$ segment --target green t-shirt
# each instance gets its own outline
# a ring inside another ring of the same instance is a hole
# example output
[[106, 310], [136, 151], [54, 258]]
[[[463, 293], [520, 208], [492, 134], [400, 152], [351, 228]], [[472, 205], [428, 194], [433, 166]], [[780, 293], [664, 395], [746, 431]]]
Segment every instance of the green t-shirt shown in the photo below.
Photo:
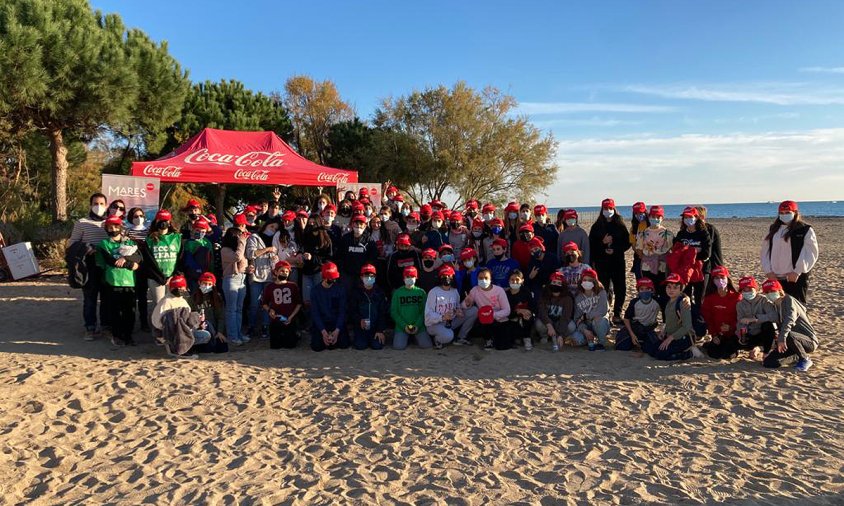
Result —
[[167, 277], [171, 276], [175, 270], [181, 248], [181, 242], [182, 238], [181, 234], [175, 233], [170, 233], [159, 237], [157, 243], [150, 235], [146, 240], [151, 252], [157, 263], [163, 275]]
[[105, 254], [116, 260], [122, 256], [119, 252], [120, 247], [138, 246], [131, 239], [125, 238], [119, 242], [108, 239], [103, 240], [98, 244], [97, 259], [97, 263], [104, 271], [105, 283], [114, 287], [135, 287], [135, 281], [134, 271], [126, 268], [119, 268], [106, 262]]
[[185, 242], [185, 248], [186, 252], [192, 255], [202, 246], [210, 251], [212, 250], [212, 244], [208, 239], [203, 237], [202, 239], [191, 239]]
[[421, 329], [424, 328], [424, 315], [426, 299], [426, 292], [417, 286], [409, 289], [403, 285], [393, 292], [391, 303], [391, 315], [396, 324], [396, 329], [403, 331], [406, 325], [411, 324]]

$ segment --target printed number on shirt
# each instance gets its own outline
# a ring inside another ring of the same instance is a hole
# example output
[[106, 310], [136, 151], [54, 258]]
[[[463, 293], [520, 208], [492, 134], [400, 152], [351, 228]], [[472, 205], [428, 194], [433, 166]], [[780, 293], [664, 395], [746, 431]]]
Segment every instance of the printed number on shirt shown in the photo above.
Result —
[[292, 303], [292, 293], [290, 288], [278, 288], [273, 291], [273, 295], [275, 304], [279, 305], [284, 304], [288, 304]]

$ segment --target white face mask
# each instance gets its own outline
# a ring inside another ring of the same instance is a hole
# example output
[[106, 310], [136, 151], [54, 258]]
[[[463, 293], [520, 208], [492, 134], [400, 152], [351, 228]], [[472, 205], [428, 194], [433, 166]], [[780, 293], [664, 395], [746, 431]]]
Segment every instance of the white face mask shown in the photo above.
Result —
[[512, 291], [516, 291], [520, 289], [522, 285], [520, 284], [522, 283], [509, 283], [510, 288]]
[[404, 278], [404, 282], [405, 286], [409, 288], [414, 286], [415, 284], [416, 278], [408, 277], [409, 278]]
[[495, 217], [493, 213], [484, 213], [483, 216], [483, 220], [485, 221], [489, 221], [493, 219]]
[[200, 288], [201, 293], [206, 294], [210, 293], [213, 289], [213, 285], [200, 285], [199, 290]]
[[478, 279], [478, 285], [481, 289], [485, 289], [484, 290], [489, 288], [491, 284], [491, 279], [490, 279], [484, 278], [486, 279]]
[[373, 213], [372, 209], [368, 208], [366, 208], [364, 212], [365, 216], [370, 217]]
[[715, 286], [722, 290], [726, 289], [728, 282], [729, 281], [725, 278], [717, 278], [712, 281], [714, 282]]
[[793, 219], [794, 217], [794, 213], [783, 213], [779, 214], [779, 220], [786, 224], [790, 223]]
[[742, 295], [743, 299], [749, 301], [754, 299], [756, 295], [755, 291], [753, 290], [749, 290], [751, 291], [742, 292]]
[[696, 224], [697, 220], [695, 217], [688, 217], [683, 219], [683, 221], [687, 227], [692, 227]]
[[317, 206], [317, 207], [320, 212], [324, 210], [326, 206], [327, 206], [325, 202], [320, 201]]
[[290, 225], [286, 225], [284, 228], [289, 232], [291, 232], [294, 230], [294, 226], [295, 226], [291, 221]]
[[590, 281], [583, 281], [582, 280], [581, 285], [583, 289], [589, 291], [593, 289], [594, 287], [594, 283]]
[[566, 224], [571, 227], [571, 226], [575, 226], [577, 222], [577, 219], [569, 219], [565, 220]]
[[414, 224], [408, 223], [407, 226], [408, 231], [413, 232], [417, 230], [418, 226], [418, 224], [412, 223]]
[[475, 261], [473, 260], [467, 260], [463, 262], [465, 267], [468, 269], [472, 269], [474, 266], [475, 265]]
[[530, 218], [530, 213], [528, 212], [523, 212], [520, 214], [522, 219], [526, 221]]
[[105, 214], [106, 210], [106, 206], [104, 205], [92, 205], [91, 208], [91, 212], [96, 215], [96, 216], [101, 217]]
[[650, 219], [651, 226], [656, 227], [660, 226], [663, 220], [661, 217], [657, 217], [651, 216]]
[[386, 214], [381, 214], [380, 216], [382, 223], [385, 223], [389, 221], [390, 219], [390, 215]]
[[614, 209], [605, 209], [602, 211], [602, 215], [607, 219], [609, 219], [613, 217], [615, 213]]
[[362, 235], [365, 229], [365, 227], [361, 227], [355, 226], [357, 227], [353, 227], [352, 230], [355, 236], [359, 236]]
[[406, 217], [411, 213], [409, 212], [411, 212], [409, 208], [404, 208], [401, 210], [401, 214]]
[[509, 214], [508, 212], [508, 216], [510, 220], [514, 220], [517, 219], [518, 215], [518, 214], [514, 212], [510, 212]]
[[438, 229], [442, 227], [443, 223], [443, 222], [438, 220], [436, 221], [432, 221], [432, 225], [434, 229]]
[[473, 230], [472, 233], [473, 237], [478, 238], [479, 238], [483, 235], [483, 231], [481, 230]]
[[136, 217], [132, 220], [134, 225], [139, 228], [143, 226], [144, 222], [144, 217], [140, 216], [138, 217]]
[[772, 292], [765, 294], [769, 301], [774, 302], [776, 302], [779, 298], [779, 293], [777, 292]]

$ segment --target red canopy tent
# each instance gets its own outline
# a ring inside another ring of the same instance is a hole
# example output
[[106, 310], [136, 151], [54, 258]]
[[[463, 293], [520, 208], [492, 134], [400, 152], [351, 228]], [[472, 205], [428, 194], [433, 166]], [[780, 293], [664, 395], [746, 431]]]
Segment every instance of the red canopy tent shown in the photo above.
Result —
[[132, 176], [158, 177], [162, 182], [179, 183], [220, 183], [321, 186], [335, 186], [339, 183], [354, 183], [358, 181], [358, 172], [325, 167], [310, 161], [299, 155], [273, 132], [228, 131], [206, 128], [168, 155], [157, 160], [132, 162]]

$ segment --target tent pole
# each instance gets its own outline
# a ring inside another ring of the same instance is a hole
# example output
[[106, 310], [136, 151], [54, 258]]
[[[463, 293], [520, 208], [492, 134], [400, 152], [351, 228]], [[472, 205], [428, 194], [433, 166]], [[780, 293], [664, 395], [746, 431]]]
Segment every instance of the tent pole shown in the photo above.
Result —
[[226, 192], [226, 184], [218, 184], [215, 202], [217, 220], [221, 227], [224, 222], [225, 216], [225, 207], [224, 207]]

